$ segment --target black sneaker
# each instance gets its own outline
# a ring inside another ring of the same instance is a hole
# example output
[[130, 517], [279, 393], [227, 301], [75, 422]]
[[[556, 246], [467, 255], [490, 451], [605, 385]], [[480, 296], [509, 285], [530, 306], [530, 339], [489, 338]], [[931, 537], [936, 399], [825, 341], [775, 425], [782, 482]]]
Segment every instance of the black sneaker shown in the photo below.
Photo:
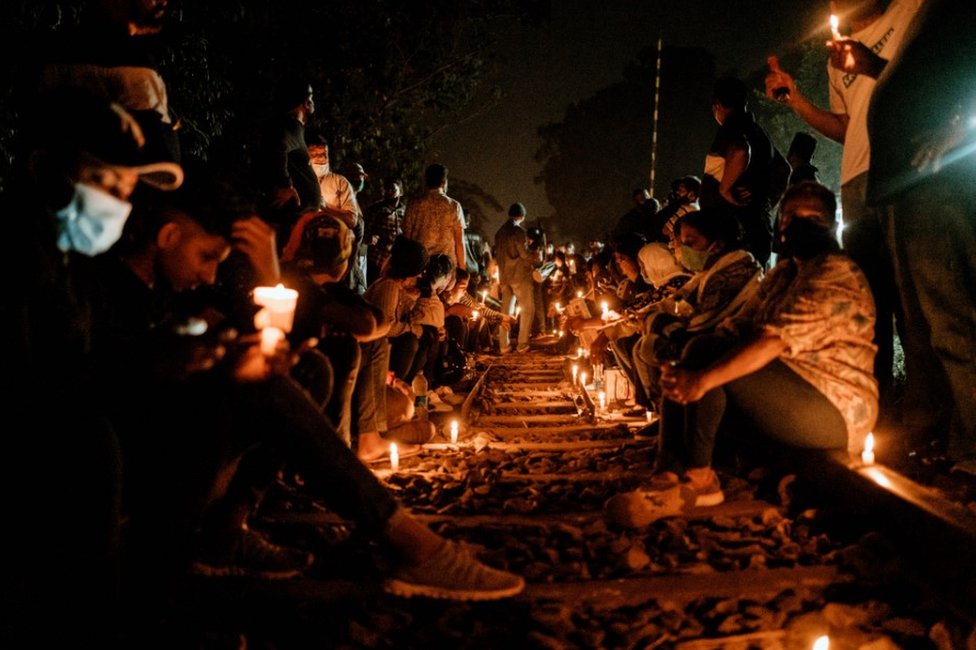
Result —
[[464, 601], [484, 601], [512, 597], [523, 591], [525, 584], [523, 578], [514, 574], [487, 566], [474, 557], [467, 549], [447, 540], [431, 559], [417, 567], [403, 567], [383, 585], [387, 592], [402, 597], [423, 596], [431, 598]]
[[305, 551], [278, 545], [267, 540], [261, 533], [245, 528], [233, 541], [228, 548], [204, 550], [191, 565], [191, 573], [211, 577], [252, 577], [270, 580], [281, 580], [294, 578], [302, 574], [313, 562], [313, 555]]

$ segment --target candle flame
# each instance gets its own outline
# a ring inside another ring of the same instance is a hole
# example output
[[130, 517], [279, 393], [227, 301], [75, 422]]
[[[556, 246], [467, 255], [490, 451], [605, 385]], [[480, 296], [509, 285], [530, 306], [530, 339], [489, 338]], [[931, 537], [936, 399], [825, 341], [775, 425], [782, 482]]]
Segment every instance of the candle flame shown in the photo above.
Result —
[[395, 442], [391, 442], [389, 446], [389, 455], [390, 459], [391, 467], [393, 471], [397, 471], [399, 463], [399, 456], [397, 444]]
[[816, 639], [813, 645], [813, 650], [829, 650], [829, 636], [823, 635]]
[[839, 26], [839, 19], [837, 15], [831, 13], [830, 18], [830, 26], [832, 31], [838, 30]]
[[873, 433], [868, 433], [865, 439], [864, 447], [864, 451], [869, 453], [874, 451], [875, 442], [874, 438]]

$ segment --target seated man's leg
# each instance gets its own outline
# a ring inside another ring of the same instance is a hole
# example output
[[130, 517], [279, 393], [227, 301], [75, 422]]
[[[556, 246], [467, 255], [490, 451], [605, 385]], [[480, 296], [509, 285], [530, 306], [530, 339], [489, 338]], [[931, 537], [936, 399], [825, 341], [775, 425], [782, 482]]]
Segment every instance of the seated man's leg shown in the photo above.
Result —
[[380, 434], [386, 431], [386, 379], [389, 368], [389, 344], [387, 339], [383, 338], [373, 341], [361, 343], [361, 362], [355, 388], [353, 401], [357, 438], [355, 447], [361, 456], [365, 452], [376, 453], [381, 443]]
[[409, 374], [419, 349], [419, 338], [411, 332], [407, 332], [398, 336], [389, 338], [390, 345], [389, 360], [389, 370], [393, 371], [397, 378], [409, 382], [406, 378]]
[[320, 350], [324, 350], [333, 368], [334, 388], [325, 406], [325, 412], [333, 423], [344, 442], [351, 447], [351, 422], [352, 402], [361, 363], [361, 351], [358, 342], [351, 336], [340, 335], [327, 337], [324, 345], [320, 343]]

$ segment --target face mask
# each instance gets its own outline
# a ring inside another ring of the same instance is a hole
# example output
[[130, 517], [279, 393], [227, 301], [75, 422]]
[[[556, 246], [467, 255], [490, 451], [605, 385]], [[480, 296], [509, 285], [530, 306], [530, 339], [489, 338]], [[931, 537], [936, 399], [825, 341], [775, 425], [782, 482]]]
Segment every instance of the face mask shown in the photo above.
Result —
[[329, 164], [319, 164], [313, 163], [312, 167], [317, 177], [321, 177], [327, 175], [329, 171]]
[[780, 254], [802, 260], [808, 260], [820, 254], [838, 249], [838, 244], [833, 232], [813, 219], [807, 218], [794, 218], [781, 234], [782, 248]]
[[708, 250], [702, 251], [695, 250], [686, 245], [681, 245], [681, 260], [683, 265], [690, 271], [697, 272], [704, 270], [707, 261], [711, 254]]
[[86, 184], [76, 183], [73, 200], [64, 208], [56, 213], [58, 236], [57, 245], [60, 250], [65, 252], [73, 250], [89, 256], [93, 256], [106, 251], [120, 238], [126, 221], [131, 209], [131, 204]]

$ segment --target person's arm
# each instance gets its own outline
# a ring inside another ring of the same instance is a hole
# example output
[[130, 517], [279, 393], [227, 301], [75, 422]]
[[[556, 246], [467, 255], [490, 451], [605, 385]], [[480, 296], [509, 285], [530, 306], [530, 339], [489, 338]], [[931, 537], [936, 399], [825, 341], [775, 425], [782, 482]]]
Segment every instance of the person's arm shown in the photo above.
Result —
[[766, 329], [757, 337], [737, 347], [703, 370], [699, 371], [692, 371], [666, 365], [662, 367], [661, 385], [664, 397], [679, 403], [687, 403], [700, 400], [708, 391], [758, 370], [777, 358], [788, 349], [787, 343], [773, 330]]
[[731, 146], [725, 157], [725, 164], [719, 188], [720, 195], [728, 202], [734, 205], [746, 205], [733, 194], [732, 190], [736, 183], [748, 167], [750, 156], [749, 146], [747, 142], [737, 143]]
[[456, 262], [456, 268], [466, 268], [466, 258], [464, 240], [464, 231], [461, 222], [455, 222], [454, 231]]
[[[809, 125], [825, 136], [841, 144], [844, 144], [849, 117], [846, 113], [836, 113], [820, 108], [811, 102], [799, 92], [791, 75], [778, 69], [766, 76], [765, 83], [767, 96], [772, 99], [789, 107]], [[776, 99], [775, 92], [781, 88], [786, 88], [788, 92], [782, 100]]]
[[275, 230], [269, 225], [257, 216], [251, 216], [234, 222], [231, 232], [231, 240], [234, 247], [245, 254], [253, 267], [256, 281], [259, 285], [272, 286], [278, 283], [281, 277], [277, 248]]

